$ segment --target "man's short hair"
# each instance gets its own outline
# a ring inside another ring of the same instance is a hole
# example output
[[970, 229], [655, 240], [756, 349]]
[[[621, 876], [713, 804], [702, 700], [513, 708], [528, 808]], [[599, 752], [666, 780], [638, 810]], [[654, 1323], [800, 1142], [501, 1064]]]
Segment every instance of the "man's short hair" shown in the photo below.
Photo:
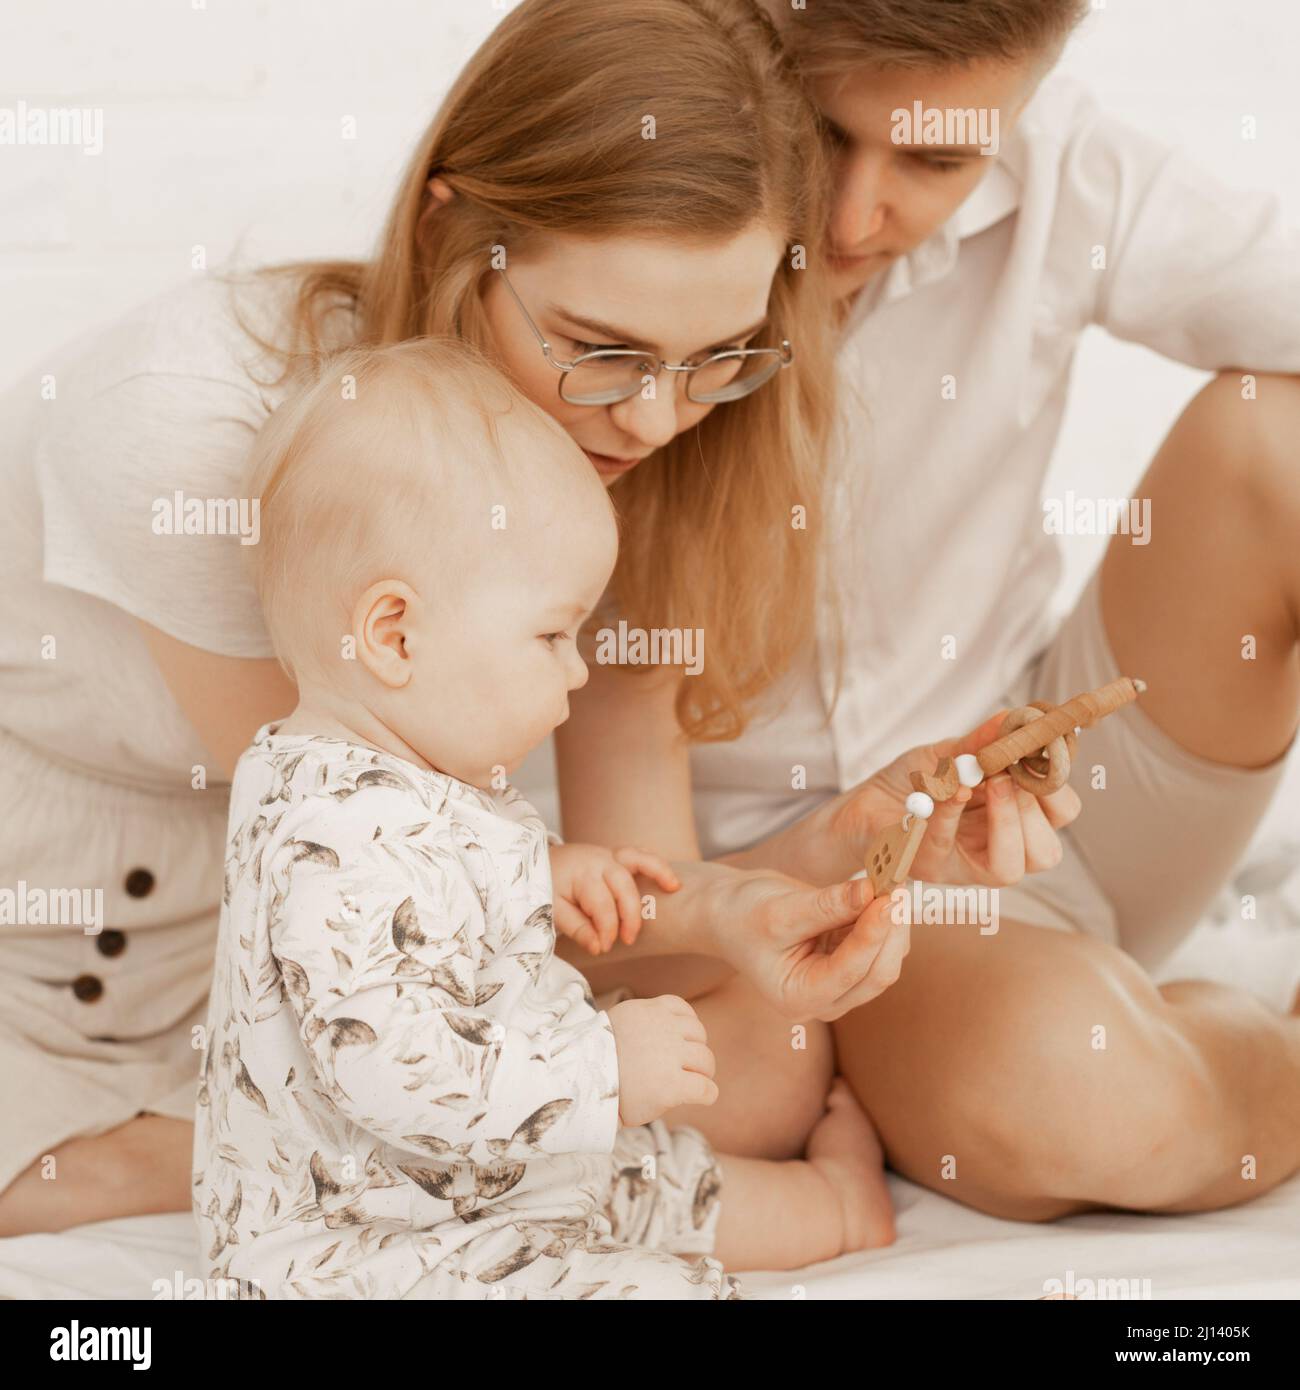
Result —
[[[1039, 54], [1054, 55], [1090, 8], [1089, 0], [810, 0], [805, 8], [782, 15], [782, 36], [798, 56], [801, 68], [809, 75], [837, 74], [864, 64], [909, 68], [960, 67], [979, 60], [1017, 61]], [[769, 9], [785, 10], [785, 0], [768, 0]]]

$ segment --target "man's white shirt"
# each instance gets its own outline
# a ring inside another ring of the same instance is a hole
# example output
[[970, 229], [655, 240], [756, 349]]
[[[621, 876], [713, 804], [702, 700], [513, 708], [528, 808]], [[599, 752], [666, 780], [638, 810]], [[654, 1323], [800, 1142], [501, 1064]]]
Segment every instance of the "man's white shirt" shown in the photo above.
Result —
[[[1271, 197], [1228, 190], [1199, 172], [1190, 160], [1102, 113], [1087, 91], [1067, 79], [1052, 79], [1035, 96], [978, 187], [940, 230], [861, 293], [847, 323], [840, 358], [843, 405], [817, 655], [771, 695], [765, 712], [736, 743], [701, 745], [691, 751], [696, 811], [705, 855], [739, 848], [801, 816], [815, 797], [855, 785], [908, 747], [964, 732], [986, 716], [1050, 639], [1058, 622], [1050, 604], [1061, 572], [1056, 539], [1043, 528], [1042, 489], [1064, 413], [1071, 366], [1081, 333], [1090, 324], [1197, 368], [1300, 372], [1300, 236]], [[842, 682], [837, 700], [834, 632], [837, 612], [843, 639]], [[1088, 479], [1071, 482], [1086, 497]]]

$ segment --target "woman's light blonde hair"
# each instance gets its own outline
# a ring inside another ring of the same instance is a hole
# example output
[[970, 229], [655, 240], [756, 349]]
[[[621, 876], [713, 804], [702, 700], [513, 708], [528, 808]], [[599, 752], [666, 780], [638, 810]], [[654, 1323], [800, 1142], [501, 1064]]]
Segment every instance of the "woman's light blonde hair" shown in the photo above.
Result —
[[[797, 362], [751, 396], [720, 407], [615, 484], [612, 495], [622, 517], [621, 548], [611, 593], [619, 615], [640, 628], [704, 629], [709, 656], [702, 674], [683, 679], [677, 699], [678, 723], [694, 741], [734, 739], [744, 730], [751, 702], [793, 663], [813, 631], [822, 524], [822, 478], [833, 416], [831, 305], [817, 257], [827, 211], [827, 165], [816, 121], [770, 21], [752, 0], [621, 0], [614, 6], [584, 0], [527, 0], [506, 17], [467, 64], [411, 157], [374, 260], [284, 265], [262, 273], [291, 277], [293, 313], [284, 357], [319, 349], [335, 311], [354, 312], [358, 342], [377, 346], [419, 336], [458, 336], [492, 353], [481, 297], [494, 245], [518, 259], [548, 233], [598, 238], [624, 234], [704, 245], [733, 237], [760, 219], [788, 244], [771, 289], [768, 332], [755, 346], [793, 342]], [[458, 195], [442, 206], [426, 188], [435, 172]], [[657, 139], [641, 138], [646, 114], [655, 116]]]

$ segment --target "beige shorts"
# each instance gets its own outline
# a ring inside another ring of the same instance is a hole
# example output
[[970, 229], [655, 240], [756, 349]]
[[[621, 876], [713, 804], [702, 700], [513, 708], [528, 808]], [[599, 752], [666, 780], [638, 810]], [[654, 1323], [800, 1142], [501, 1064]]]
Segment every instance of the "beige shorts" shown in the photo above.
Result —
[[0, 730], [0, 890], [7, 892], [0, 924], [0, 1189], [68, 1138], [101, 1134], [145, 1111], [192, 1121], [199, 1067], [195, 1030], [205, 1023], [221, 888], [226, 816], [225, 790], [156, 792], [103, 780], [64, 765]]
[[[1031, 877], [1000, 893], [1000, 918], [1065, 930], [1081, 930], [1118, 944], [1148, 969], [1159, 965], [1198, 922], [1240, 859], [1283, 778], [1285, 756], [1265, 769], [1248, 770], [1212, 763], [1185, 751], [1144, 713], [1140, 701], [1106, 718], [1081, 736], [1070, 781], [1084, 804], [1077, 821], [1063, 833], [1064, 861], [1055, 871]], [[1004, 700], [1013, 707], [1038, 698], [1059, 702], [1123, 675], [1142, 677], [1142, 671], [1120, 671], [1110, 649], [1101, 612], [1098, 570], [1047, 650], [1027, 669]]]

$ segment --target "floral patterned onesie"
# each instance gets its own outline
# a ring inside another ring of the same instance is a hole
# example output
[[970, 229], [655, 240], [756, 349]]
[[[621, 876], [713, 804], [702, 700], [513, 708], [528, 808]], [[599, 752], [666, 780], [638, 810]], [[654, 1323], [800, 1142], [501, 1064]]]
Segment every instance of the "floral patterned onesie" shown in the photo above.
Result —
[[718, 1198], [717, 1165], [702, 1137], [690, 1129], [618, 1129], [618, 1069], [613, 1031], [577, 971], [554, 955], [549, 858], [542, 820], [516, 792], [489, 793], [370, 748], [335, 739], [277, 734], [268, 725], [241, 759], [233, 782], [223, 904], [197, 1113], [193, 1201], [212, 1277], [253, 1281], [271, 1298], [409, 1297], [732, 1298], [739, 1289], [711, 1257]]

